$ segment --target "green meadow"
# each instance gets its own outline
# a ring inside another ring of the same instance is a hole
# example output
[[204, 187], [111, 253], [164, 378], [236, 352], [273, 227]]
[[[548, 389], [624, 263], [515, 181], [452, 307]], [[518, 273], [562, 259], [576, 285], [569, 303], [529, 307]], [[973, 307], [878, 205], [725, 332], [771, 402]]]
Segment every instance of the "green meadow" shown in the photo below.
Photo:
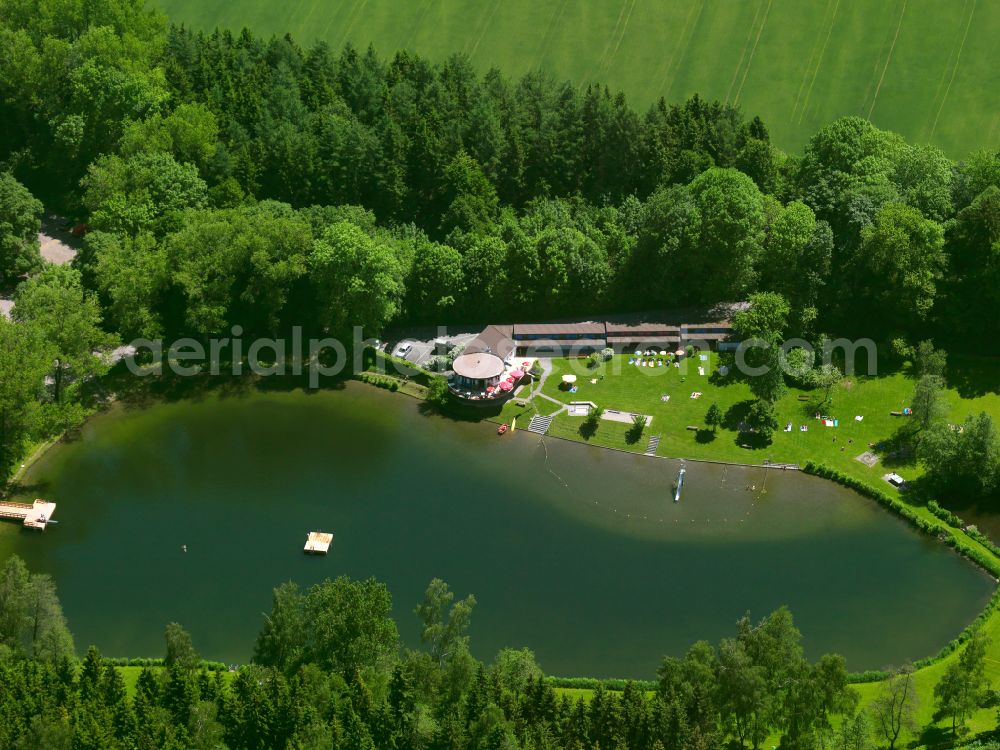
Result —
[[302, 45], [321, 39], [338, 48], [348, 41], [365, 48], [371, 42], [385, 55], [404, 47], [437, 60], [457, 51], [467, 54], [482, 71], [495, 66], [513, 77], [538, 67], [579, 84], [600, 82], [625, 91], [633, 105], [643, 110], [661, 96], [674, 103], [694, 94], [737, 104], [748, 114], [761, 115], [781, 149], [800, 151], [811, 134], [840, 115], [861, 115], [915, 143], [932, 142], [957, 158], [976, 148], [1000, 146], [1000, 108], [993, 93], [1000, 88], [1000, 66], [995, 65], [994, 41], [1000, 33], [1000, 3], [977, 0], [609, 0], [554, 0], [548, 4], [524, 0], [292, 0], [286, 3], [254, 0], [156, 0], [172, 21], [200, 29], [247, 27], [261, 35], [290, 33]]

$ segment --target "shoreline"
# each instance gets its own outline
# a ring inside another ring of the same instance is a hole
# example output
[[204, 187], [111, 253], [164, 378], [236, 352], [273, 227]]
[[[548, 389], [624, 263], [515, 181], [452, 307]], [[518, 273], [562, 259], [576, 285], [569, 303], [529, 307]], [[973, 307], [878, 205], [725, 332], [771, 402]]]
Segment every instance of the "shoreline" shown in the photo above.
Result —
[[[20, 482], [49, 451], [63, 440], [67, 432], [65, 430], [35, 446], [27, 455], [20, 464], [18, 469], [8, 479], [4, 487], [4, 496], [17, 489]], [[90, 415], [84, 420], [85, 424], [93, 415]]]

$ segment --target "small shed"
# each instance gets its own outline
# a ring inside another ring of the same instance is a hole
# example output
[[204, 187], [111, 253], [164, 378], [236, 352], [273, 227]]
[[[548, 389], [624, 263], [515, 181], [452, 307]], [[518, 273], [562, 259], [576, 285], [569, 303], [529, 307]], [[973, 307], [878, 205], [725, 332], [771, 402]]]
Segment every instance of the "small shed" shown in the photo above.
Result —
[[905, 489], [906, 482], [903, 477], [895, 473], [889, 473], [883, 477], [887, 482], [898, 489]]

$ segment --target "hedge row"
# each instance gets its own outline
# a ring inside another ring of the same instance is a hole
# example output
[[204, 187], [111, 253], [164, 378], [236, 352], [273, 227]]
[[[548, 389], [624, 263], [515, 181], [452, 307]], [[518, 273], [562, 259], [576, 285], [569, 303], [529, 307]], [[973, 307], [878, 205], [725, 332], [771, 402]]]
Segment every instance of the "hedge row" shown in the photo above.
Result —
[[944, 521], [954, 528], [961, 528], [964, 524], [961, 518], [952, 512], [942, 507], [934, 500], [930, 500], [926, 506], [931, 513], [936, 517]]
[[995, 555], [1000, 557], [1000, 546], [997, 546], [991, 539], [981, 532], [974, 526], [968, 526], [963, 529], [967, 536], [990, 550]]
[[439, 375], [421, 368], [406, 359], [400, 358], [388, 353], [369, 348], [364, 351], [364, 360], [365, 368], [370, 369], [380, 359], [382, 365], [379, 369], [391, 374], [411, 380], [425, 386], [429, 385], [431, 378], [439, 377]]
[[[862, 481], [820, 464], [807, 462], [802, 470], [807, 473], [836, 482], [874, 500], [910, 523], [922, 532], [938, 537], [954, 550], [979, 566], [995, 578], [1000, 578], [1000, 561], [975, 548], [964, 545], [945, 527], [926, 521], [898, 499]], [[1000, 590], [996, 590], [985, 608], [970, 625], [965, 628], [957, 637], [944, 646], [938, 654], [914, 662], [913, 666], [918, 669], [931, 665], [953, 652], [969, 639], [972, 633], [986, 622], [1000, 603]], [[962, 528], [961, 518], [932, 502], [927, 506], [935, 517], [957, 528]], [[888, 677], [887, 672], [869, 671], [850, 675], [850, 682], [874, 682]], [[976, 529], [964, 532], [971, 538], [982, 544], [1000, 558], [998, 548]]]
[[367, 372], [358, 373], [358, 379], [364, 382], [377, 387], [386, 389], [394, 392], [398, 390], [400, 385], [399, 381], [393, 377]]
[[939, 519], [943, 520], [951, 526], [962, 530], [967, 536], [988, 549], [995, 555], [1000, 557], [1000, 546], [996, 545], [990, 538], [981, 532], [974, 526], [969, 526], [958, 516], [954, 513], [941, 507], [936, 501], [932, 500], [927, 503], [928, 510]]

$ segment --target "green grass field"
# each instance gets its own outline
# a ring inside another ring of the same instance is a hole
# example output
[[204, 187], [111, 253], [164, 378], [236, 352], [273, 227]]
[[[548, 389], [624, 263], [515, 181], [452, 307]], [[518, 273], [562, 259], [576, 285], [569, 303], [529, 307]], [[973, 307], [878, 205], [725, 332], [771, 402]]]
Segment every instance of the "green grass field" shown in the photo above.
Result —
[[292, 0], [284, 4], [261, 0], [155, 0], [172, 21], [200, 29], [248, 27], [262, 34], [290, 32], [303, 45], [322, 38], [337, 48], [349, 40], [360, 47], [373, 43], [384, 55], [406, 47], [438, 60], [453, 52], [466, 52], [481, 69], [497, 66], [512, 76], [540, 67], [580, 84], [599, 81], [627, 92], [633, 105], [643, 109], [660, 96], [676, 102], [694, 93], [734, 103], [765, 120], [778, 146], [798, 152], [812, 133], [839, 116], [860, 115], [917, 143], [932, 142], [957, 158], [979, 147], [1000, 145], [1000, 112], [994, 92], [1000, 88], [1000, 69], [991, 50], [1000, 31], [1000, 3], [977, 0], [554, 0], [550, 4], [523, 0]]

